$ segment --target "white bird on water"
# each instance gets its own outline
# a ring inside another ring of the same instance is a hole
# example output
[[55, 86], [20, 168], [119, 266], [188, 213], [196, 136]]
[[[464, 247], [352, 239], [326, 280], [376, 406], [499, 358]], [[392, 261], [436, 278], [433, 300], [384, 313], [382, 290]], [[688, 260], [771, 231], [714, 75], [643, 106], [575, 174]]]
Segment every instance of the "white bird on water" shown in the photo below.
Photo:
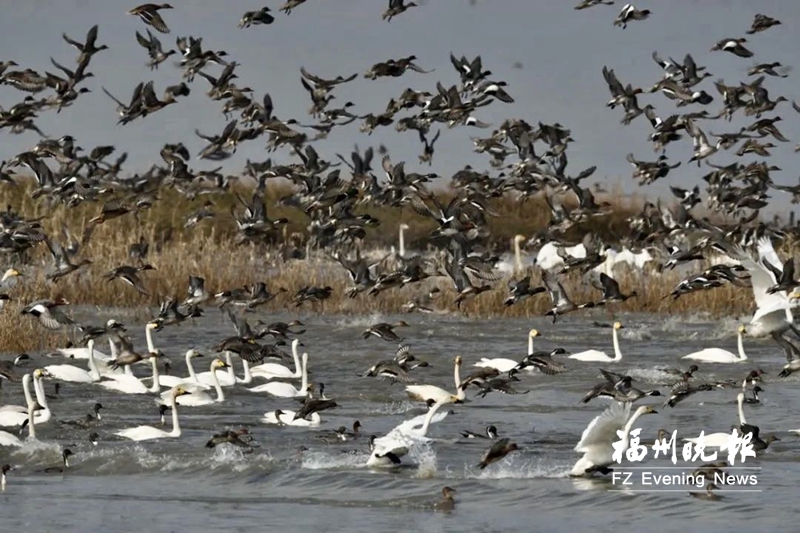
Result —
[[[569, 474], [576, 477], [589, 476], [596, 472], [607, 473], [609, 465], [614, 462], [613, 455], [615, 451], [614, 443], [621, 439], [621, 449], [623, 453], [630, 445], [630, 433], [636, 420], [642, 415], [658, 413], [650, 406], [641, 406], [631, 415], [631, 402], [619, 403], [615, 402], [602, 413], [593, 419], [584, 431], [580, 441], [573, 450], [584, 454], [576, 463]], [[617, 434], [618, 430], [622, 432], [621, 438]]]

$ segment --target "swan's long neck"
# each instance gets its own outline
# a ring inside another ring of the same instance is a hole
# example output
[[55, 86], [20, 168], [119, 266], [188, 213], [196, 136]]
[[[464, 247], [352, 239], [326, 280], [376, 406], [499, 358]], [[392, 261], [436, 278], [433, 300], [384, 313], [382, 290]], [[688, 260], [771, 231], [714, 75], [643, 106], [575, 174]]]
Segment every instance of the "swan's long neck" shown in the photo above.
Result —
[[738, 412], [739, 416], [740, 424], [741, 425], [747, 424], [743, 409], [744, 395], [744, 393], [740, 393], [738, 396], [737, 400], [738, 404]]
[[191, 351], [187, 351], [185, 359], [187, 366], [188, 371], [190, 380], [194, 381], [195, 383], [199, 382], [196, 374], [193, 367], [192, 361], [193, 354]]
[[405, 254], [404, 230], [404, 227], [401, 225], [399, 228], [399, 256], [404, 258]]
[[242, 360], [243, 368], [243, 373], [244, 375], [242, 379], [237, 381], [243, 384], [247, 384], [251, 383], [253, 379], [249, 362], [246, 360]]
[[522, 272], [523, 268], [521, 254], [520, 242], [515, 237], [514, 242], [515, 265], [515, 269], [517, 274]]
[[40, 406], [45, 409], [49, 409], [49, 407], [42, 382], [42, 378], [33, 378], [34, 391], [37, 401]]
[[302, 377], [302, 370], [298, 350], [299, 342], [300, 341], [296, 340], [292, 342], [292, 353], [295, 369], [293, 377]]
[[25, 396], [26, 404], [28, 405], [32, 404], [34, 400], [31, 395], [30, 389], [30, 385], [31, 375], [29, 374], [25, 374], [22, 381], [24, 396]]
[[215, 390], [217, 395], [216, 402], [221, 402], [225, 400], [224, 392], [219, 382], [215, 369], [215, 361], [213, 361], [210, 370]]
[[529, 334], [528, 339], [528, 355], [532, 355], [534, 352], [534, 345], [533, 336]]
[[748, 358], [744, 350], [743, 343], [743, 333], [740, 331], [738, 334], [738, 348], [739, 360], [742, 361], [747, 360]]
[[181, 429], [179, 423], [176, 398], [173, 395], [171, 398], [172, 422], [172, 430], [169, 434], [173, 437], [179, 437], [181, 434]]
[[90, 341], [88, 344], [89, 352], [89, 356], [88, 361], [90, 372], [90, 378], [94, 381], [99, 381], [101, 378], [100, 373], [96, 365], [96, 362], [94, 358], [94, 341]]
[[618, 328], [613, 328], [612, 334], [613, 342], [613, 346], [615, 355], [613, 361], [619, 361], [623, 358], [620, 350], [618, 338]]
[[35, 414], [35, 405], [32, 401], [28, 401], [28, 430], [29, 438], [36, 439], [34, 418]]
[[159, 384], [160, 377], [158, 368], [157, 357], [151, 355], [152, 375], [153, 381], [151, 387], [147, 390], [152, 393], [158, 393], [160, 390], [160, 382]]
[[308, 357], [304, 352], [302, 360], [301, 390], [304, 394], [308, 386], [307, 362]]
[[438, 402], [431, 406], [425, 418], [422, 426], [419, 431], [419, 435], [425, 436], [428, 430], [431, 423], [432, 419], [435, 414], [444, 404], [440, 402]]
[[147, 327], [146, 328], [146, 340], [148, 348], [148, 349], [151, 353], [155, 353], [156, 349], [152, 338], [152, 330], [149, 326]]
[[464, 400], [466, 396], [465, 390], [461, 388], [461, 384], [460, 371], [461, 364], [460, 361], [454, 364], [454, 381], [456, 389], [456, 395], [459, 400]]

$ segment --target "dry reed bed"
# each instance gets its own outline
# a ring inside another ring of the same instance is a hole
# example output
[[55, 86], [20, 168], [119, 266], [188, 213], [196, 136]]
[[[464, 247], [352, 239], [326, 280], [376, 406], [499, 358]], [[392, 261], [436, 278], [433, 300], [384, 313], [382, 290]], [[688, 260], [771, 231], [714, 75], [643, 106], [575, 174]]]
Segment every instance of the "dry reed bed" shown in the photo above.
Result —
[[[89, 244], [78, 255], [92, 259], [92, 264], [56, 283], [45, 281], [44, 275], [51, 262], [44, 244], [31, 251], [28, 264], [20, 266], [24, 278], [10, 293], [13, 300], [0, 315], [0, 352], [39, 350], [65, 344], [65, 333], [48, 333], [31, 318], [19, 315], [24, 302], [61, 295], [73, 304], [132, 308], [156, 310], [159, 302], [167, 297], [184, 298], [190, 274], [205, 277], [207, 290], [214, 292], [233, 288], [258, 281], [265, 281], [273, 293], [280, 287], [287, 290], [263, 308], [264, 313], [288, 309], [292, 312], [371, 313], [397, 313], [407, 301], [437, 285], [443, 291], [436, 307], [476, 318], [539, 316], [551, 306], [546, 293], [514, 306], [504, 308], [505, 283], [498, 282], [496, 288], [464, 303], [460, 311], [454, 308], [452, 283], [446, 278], [433, 278], [419, 285], [386, 291], [376, 297], [363, 293], [352, 299], [344, 293], [350, 284], [344, 268], [322, 255], [309, 260], [284, 262], [274, 249], [232, 243], [235, 230], [228, 214], [237, 201], [231, 192], [187, 200], [173, 190], [159, 190], [159, 201], [150, 209], [98, 225]], [[623, 272], [616, 276], [624, 291], [637, 290], [639, 297], [613, 307], [615, 312], [707, 312], [715, 316], [748, 312], [753, 305], [750, 291], [725, 287], [672, 300], [663, 298], [681, 280], [677, 272], [658, 273], [649, 269], [643, 273]], [[43, 216], [42, 224], [46, 232], [58, 239], [63, 224], [79, 237], [89, 218], [98, 212], [99, 204], [86, 202], [74, 208], [46, 205], [45, 201], [31, 199], [29, 187], [0, 187], [4, 202], [27, 218]], [[504, 247], [515, 234], [532, 235], [546, 225], [550, 216], [542, 199], [534, 197], [522, 202], [509, 196], [492, 201], [492, 208], [504, 216], [490, 219], [490, 230]], [[394, 245], [397, 225], [404, 222], [410, 225], [409, 242], [422, 241], [434, 224], [405, 208], [365, 208], [382, 221], [381, 228], [368, 231], [366, 247]], [[128, 247], [142, 236], [152, 243], [148, 261], [158, 270], [141, 273], [150, 296], [141, 295], [120, 280], [103, 281], [103, 274], [122, 264], [129, 264]], [[628, 234], [625, 219], [640, 209], [641, 199], [616, 197], [615, 207], [609, 215], [592, 220], [591, 229], [612, 242]], [[295, 308], [290, 298], [303, 285], [331, 286], [334, 290], [332, 298], [320, 305]], [[596, 299], [599, 293], [574, 273], [562, 280], [575, 302]], [[198, 208], [209, 198], [223, 216], [204, 221], [194, 229], [183, 229], [187, 214]], [[289, 231], [302, 233], [309, 220], [300, 212], [279, 207], [267, 208], [270, 218], [284, 216], [290, 219]], [[290, 189], [276, 185], [267, 190], [266, 205], [271, 206]]]

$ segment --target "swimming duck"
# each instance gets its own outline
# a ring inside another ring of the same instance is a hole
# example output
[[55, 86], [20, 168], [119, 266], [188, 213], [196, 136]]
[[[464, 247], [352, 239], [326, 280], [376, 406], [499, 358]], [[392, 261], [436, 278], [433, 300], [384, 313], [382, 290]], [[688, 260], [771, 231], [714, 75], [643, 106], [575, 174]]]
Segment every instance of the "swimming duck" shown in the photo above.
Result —
[[453, 495], [456, 491], [456, 490], [448, 486], [443, 487], [441, 493], [443, 498], [434, 504], [434, 509], [440, 511], [448, 512], [452, 511], [455, 507], [455, 501]]
[[361, 423], [357, 420], [353, 422], [352, 431], [348, 430], [346, 426], [341, 426], [335, 430], [320, 433], [314, 436], [317, 439], [327, 443], [337, 443], [352, 440], [359, 438], [360, 434]]
[[99, 423], [102, 419], [100, 411], [103, 407], [101, 403], [94, 403], [93, 410], [93, 414], [87, 414], [83, 419], [61, 421], [61, 425], [68, 425], [86, 429]]
[[760, 403], [759, 393], [764, 391], [760, 386], [756, 385], [750, 392], [752, 393], [752, 396], [745, 396], [744, 403], [752, 404], [756, 404]]
[[709, 483], [706, 488], [706, 492], [689, 492], [689, 495], [695, 498], [710, 501], [718, 501], [723, 498], [718, 495], [711, 492], [719, 488], [713, 483]]
[[62, 453], [62, 464], [58, 466], [53, 466], [45, 468], [40, 471], [43, 473], [56, 473], [60, 474], [64, 472], [69, 466], [69, 457], [75, 454], [69, 449], [65, 449]]
[[488, 425], [485, 429], [484, 433], [478, 433], [467, 430], [461, 432], [461, 437], [469, 439], [474, 439], [478, 438], [487, 439], [487, 438], [492, 440], [496, 439], [498, 435], [496, 426], [492, 425]]

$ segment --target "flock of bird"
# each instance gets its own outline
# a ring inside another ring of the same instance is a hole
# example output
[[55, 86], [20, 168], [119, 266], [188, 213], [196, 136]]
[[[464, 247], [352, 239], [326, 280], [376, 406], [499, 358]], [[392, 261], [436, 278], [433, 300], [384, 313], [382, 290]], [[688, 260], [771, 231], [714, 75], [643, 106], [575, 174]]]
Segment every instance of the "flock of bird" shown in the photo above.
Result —
[[[774, 142], [786, 142], [773, 113], [786, 97], [771, 98], [765, 83], [768, 76], [787, 76], [788, 68], [775, 61], [756, 65], [747, 72], [754, 80], [731, 85], [715, 80], [716, 96], [698, 87], [714, 75], [687, 53], [682, 62], [652, 53], [662, 75], [649, 90], [622, 83], [613, 68], [601, 68], [611, 96], [607, 107], [623, 110], [622, 124], [645, 119], [653, 126], [649, 138], [659, 156], [651, 162], [629, 155], [634, 180], [644, 185], [665, 178], [682, 163], [669, 161], [665, 152], [688, 137], [692, 142], [690, 163], [707, 166], [704, 202], [699, 189], [670, 188], [677, 200], [672, 207], [648, 202], [630, 221], [625, 247], [603, 241], [589, 229], [613, 208], [582, 183], [597, 170], [567, 171], [571, 131], [559, 123], [533, 125], [522, 119], [508, 119], [485, 137], [473, 137], [475, 151], [489, 155], [490, 172], [466, 167], [453, 174], [447, 194], [430, 186], [440, 175], [410, 171], [380, 146], [382, 180], [373, 170], [373, 148], [326, 161], [314, 147], [334, 129], [358, 121], [364, 134], [394, 125], [398, 132], [413, 130], [420, 138], [419, 164], [431, 164], [441, 132], [456, 127], [490, 130], [478, 117], [485, 106], [514, 102], [509, 86], [483, 67], [481, 58], [451, 57], [457, 83], [436, 82], [432, 91], [408, 89], [389, 100], [384, 110], [359, 115], [352, 102], [333, 108], [334, 94], [359, 74], [327, 78], [300, 68], [300, 83], [310, 96], [312, 124], [277, 117], [271, 96], [237, 84], [237, 62], [224, 51], [207, 49], [199, 36], [176, 37], [176, 49], [165, 47], [173, 5], [145, 4], [129, 10], [147, 26], [134, 36], [147, 55], [149, 69], [159, 69], [174, 54], [179, 58], [180, 78], [159, 93], [151, 80], [139, 83], [126, 101], [101, 88], [115, 104], [119, 125], [147, 119], [198, 90], [220, 105], [228, 124], [218, 134], [195, 133], [206, 142], [197, 158], [217, 162], [233, 157], [239, 144], [265, 140], [268, 152], [285, 149], [298, 158], [296, 162], [248, 161], [239, 176], [189, 167], [190, 153], [182, 143], [163, 145], [160, 163], [128, 179], [123, 171], [127, 156], [109, 145], [83, 150], [72, 136], [45, 139], [0, 165], [3, 187], [18, 186], [20, 169], [27, 168], [37, 182], [32, 196], [51, 205], [98, 204], [97, 214], [81, 229], [63, 227], [61, 235], [47, 234], [40, 221], [8, 208], [0, 214], [0, 253], [11, 263], [0, 283], [5, 304], [23, 284], [32, 251], [44, 243], [53, 261], [45, 276], [50, 283], [66, 283], [91, 267], [92, 236], [97, 226], [119, 220], [119, 232], [130, 232], [138, 214], [159, 202], [158, 192], [168, 188], [205, 203], [185, 220], [185, 232], [232, 216], [239, 244], [258, 249], [280, 246], [286, 260], [310, 260], [314, 249], [339, 262], [352, 279], [349, 298], [371, 298], [400, 287], [420, 287], [418, 296], [403, 307], [410, 312], [430, 312], [446, 304], [444, 291], [421, 289], [428, 278], [448, 278], [454, 289], [453, 307], [496, 288], [508, 290], [504, 305], [518, 305], [543, 293], [551, 298], [551, 320], [589, 308], [610, 308], [638, 295], [623, 292], [612, 271], [597, 270], [615, 254], [657, 252], [663, 269], [690, 269], [706, 260], [702, 271], [689, 274], [669, 295], [673, 298], [730, 284], [753, 292], [757, 309], [748, 325], [740, 327], [738, 355], [715, 347], [684, 356], [689, 363], [716, 364], [745, 362], [742, 335], [774, 338], [788, 358], [781, 376], [800, 370], [800, 347], [792, 311], [800, 302], [800, 282], [794, 279], [793, 258], [781, 260], [772, 243], [797, 235], [797, 228], [759, 219], [770, 189], [788, 191], [800, 199], [800, 186], [777, 185], [769, 174], [779, 169], [765, 161]], [[338, 405], [308, 378], [309, 355], [300, 351], [301, 321], [250, 324], [245, 317], [276, 298], [266, 283], [208, 290], [202, 277], [191, 276], [185, 299], [163, 298], [158, 314], [146, 326], [147, 349], [136, 349], [119, 321], [92, 326], [75, 322], [63, 297], [28, 302], [21, 311], [47, 329], [73, 332], [76, 344], [49, 353], [67, 358], [65, 364], [31, 364], [28, 356], [2, 362], [0, 377], [22, 384], [25, 398], [0, 407], [0, 425], [15, 432], [0, 432], [0, 446], [23, 446], [22, 428], [34, 439], [39, 428], [56, 420], [44, 391], [44, 378], [127, 394], [155, 395], [162, 416], [171, 409], [172, 429], [139, 425], [108, 436], [137, 441], [181, 437], [178, 410], [224, 403], [226, 387], [247, 386], [254, 393], [300, 400], [295, 409], [281, 408], [264, 414], [264, 424], [317, 427], [322, 412]], [[593, 349], [569, 355], [562, 349], [545, 352], [533, 350], [534, 329], [524, 358], [482, 358], [467, 377], [461, 377], [462, 356], [454, 358], [454, 387], [414, 383], [428, 363], [413, 355], [407, 343], [363, 374], [404, 384], [408, 396], [428, 409], [382, 436], [369, 437], [368, 467], [394, 467], [429, 443], [428, 430], [448, 414], [443, 407], [466, 402], [471, 385], [477, 399], [493, 392], [519, 394], [520, 375], [536, 372], [554, 376], [581, 362], [618, 363], [622, 360], [616, 321], [611, 327], [614, 356]], [[570, 475], [587, 476], [609, 472], [618, 430], [627, 446], [632, 425], [640, 416], [656, 412], [651, 405], [632, 409], [633, 402], [664, 395], [670, 408], [697, 392], [738, 387], [739, 427], [763, 451], [775, 437], [760, 438], [759, 428], [745, 421], [742, 404], [758, 402], [760, 370], [750, 371], [742, 382], [697, 383], [695, 364], [687, 369], [663, 369], [675, 381], [668, 394], [636, 388], [630, 375], [602, 369], [603, 379], [581, 399], [610, 398], [612, 405], [590, 422], [575, 449], [581, 455]], [[0, 83], [27, 94], [21, 102], [0, 111], [0, 129], [12, 134], [37, 132], [37, 116], [75, 104], [95, 75], [88, 70], [96, 53], [111, 53], [94, 25], [80, 41], [65, 35], [63, 40], [80, 53], [73, 66], [51, 61], [58, 74], [21, 67], [11, 60], [0, 62]], [[186, 376], [164, 372], [166, 357], [154, 344], [154, 333], [202, 315], [209, 304], [226, 312], [237, 333], [219, 341], [207, 372], [196, 373], [192, 365], [200, 350], [185, 353]], [[363, 206], [407, 208], [437, 224], [418, 255], [406, 252], [400, 227], [400, 250], [373, 262], [363, 245], [367, 230], [382, 221], [359, 212]], [[495, 213], [491, 199], [513, 194], [521, 201], [541, 195], [551, 210], [550, 223], [534, 237], [514, 239], [515, 259], [501, 258], [486, 223]], [[289, 220], [268, 218], [264, 195], [268, 182], [279, 177], [291, 182], [293, 192], [279, 201], [309, 218], [305, 247], [289, 241], [282, 230]], [[147, 277], [158, 273], [144, 237], [130, 247], [130, 261], [103, 275], [148, 297]], [[367, 79], [431, 73], [414, 55], [377, 62], [362, 75]], [[492, 442], [476, 464], [482, 470], [519, 448], [490, 425], [484, 433], [464, 431], [463, 438], [486, 438]], [[600, 291], [596, 300], [575, 303], [560, 281], [575, 270]], [[710, 49], [748, 59], [758, 51], [758, 39], [724, 38]], [[523, 260], [520, 244], [551, 244], [556, 254], [552, 269]], [[215, 433], [207, 446], [231, 445], [249, 449], [255, 444], [250, 428]], [[755, 121], [739, 131], [713, 134], [703, 124], [739, 113]], [[330, 299], [332, 287], [304, 286], [291, 298], [297, 307]], [[612, 23], [622, 29], [658, 16], [627, 4]], [[396, 331], [409, 323], [374, 324], [363, 333], [395, 344], [403, 341]], [[268, 7], [242, 15], [241, 29], [280, 23]], [[682, 111], [660, 118], [653, 103], [639, 104], [642, 96], [660, 93]], [[337, 442], [359, 438], [361, 424], [319, 433], [315, 436]], [[71, 424], [89, 431], [95, 443], [103, 405], [97, 404], [92, 414]], [[390, 0], [382, 20], [397, 21], [416, 3]], [[746, 34], [758, 34], [781, 23], [760, 13]], [[720, 164], [711, 161], [725, 154], [761, 156], [760, 162]], [[235, 193], [238, 205], [230, 214], [217, 210], [214, 197]], [[453, 488], [444, 487], [437, 509], [454, 509]], [[306, 0], [290, 0], [279, 9], [287, 15], [302, 6]], [[601, 0], [583, 0], [576, 10], [615, 3]], [[715, 214], [722, 224], [696, 212], [698, 204]], [[234, 374], [234, 356], [244, 368], [244, 378]], [[254, 184], [249, 194], [239, 192], [248, 181]], [[98, 348], [107, 338], [109, 354]], [[64, 469], [72, 451], [64, 450]], [[512, 277], [497, 285], [510, 269]]]

